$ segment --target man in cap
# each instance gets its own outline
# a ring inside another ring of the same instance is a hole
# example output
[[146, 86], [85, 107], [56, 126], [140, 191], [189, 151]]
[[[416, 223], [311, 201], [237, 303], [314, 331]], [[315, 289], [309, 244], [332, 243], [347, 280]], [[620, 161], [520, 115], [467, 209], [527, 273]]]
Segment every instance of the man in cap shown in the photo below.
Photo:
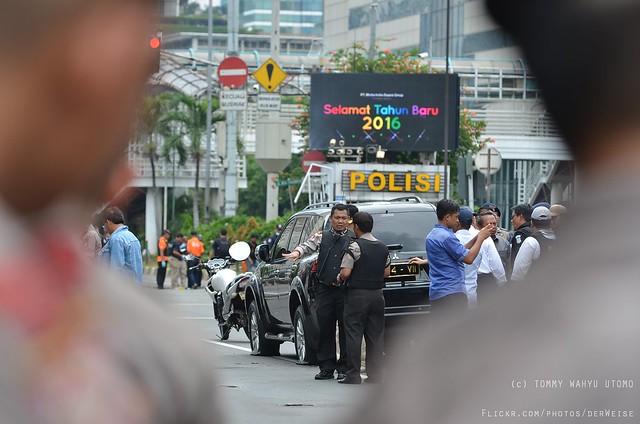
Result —
[[525, 239], [520, 248], [514, 263], [513, 272], [511, 278], [512, 281], [519, 281], [523, 280], [530, 270], [534, 262], [539, 261], [542, 257], [546, 257], [553, 249], [556, 237], [551, 227], [551, 213], [547, 207], [539, 206], [533, 210], [531, 216], [533, 234]]
[[550, 208], [552, 223], [552, 227], [553, 231], [557, 234], [561, 229], [564, 220], [567, 213], [567, 209], [564, 205], [560, 204], [553, 204]]

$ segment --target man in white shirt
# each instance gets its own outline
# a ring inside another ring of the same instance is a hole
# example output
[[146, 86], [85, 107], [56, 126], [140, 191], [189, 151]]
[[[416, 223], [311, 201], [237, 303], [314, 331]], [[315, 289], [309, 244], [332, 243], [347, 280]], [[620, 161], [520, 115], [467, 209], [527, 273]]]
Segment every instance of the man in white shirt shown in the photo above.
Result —
[[[477, 293], [476, 295], [478, 270], [483, 259], [484, 244], [488, 241], [493, 247], [493, 243], [490, 239], [486, 239], [474, 261], [470, 264], [464, 264], [465, 274], [465, 286], [469, 309], [474, 309], [477, 305]], [[460, 227], [455, 234], [462, 244], [465, 245], [476, 236], [478, 232], [473, 226], [474, 214], [472, 210], [468, 207], [461, 207], [458, 218]], [[472, 227], [474, 232], [471, 231]]]
[[539, 260], [542, 254], [552, 249], [552, 246], [555, 241], [555, 234], [551, 228], [552, 223], [550, 210], [543, 206], [537, 206], [532, 213], [532, 227], [534, 231], [533, 235], [525, 239], [515, 259], [513, 272], [511, 278], [512, 281], [522, 281], [528, 273], [533, 263]]
[[[478, 288], [479, 296], [482, 302], [486, 301], [498, 287], [503, 287], [506, 283], [506, 274], [503, 261], [492, 238], [488, 238], [491, 243], [483, 243], [482, 249], [483, 253], [483, 259], [478, 270]], [[492, 228], [494, 232], [497, 230], [497, 217], [492, 211], [486, 211], [477, 218], [476, 227], [481, 228], [488, 225]], [[479, 230], [475, 227], [472, 231], [474, 234]]]

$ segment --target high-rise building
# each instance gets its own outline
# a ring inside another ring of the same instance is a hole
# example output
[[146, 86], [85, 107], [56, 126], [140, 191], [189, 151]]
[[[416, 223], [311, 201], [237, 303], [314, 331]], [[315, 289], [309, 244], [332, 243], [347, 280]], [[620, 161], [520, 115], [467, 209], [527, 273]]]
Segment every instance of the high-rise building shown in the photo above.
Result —
[[[280, 30], [282, 34], [309, 35], [313, 35], [321, 37], [323, 32], [323, 0], [286, 0], [280, 2]], [[272, 5], [273, 0], [245, 0], [240, 2], [240, 25], [243, 30], [254, 31], [266, 33], [271, 33]], [[223, 1], [221, 6], [225, 7], [227, 2]]]
[[[368, 47], [373, 32], [377, 44], [383, 49], [410, 51], [416, 49], [433, 57], [444, 57], [446, 53], [446, 24], [447, 0], [325, 0], [324, 31], [324, 39], [325, 49], [330, 52], [359, 42]], [[485, 57], [494, 59], [514, 58], [518, 57], [514, 49], [512, 40], [490, 18], [484, 8], [482, 0], [449, 0], [450, 25], [449, 32], [449, 56], [459, 58], [474, 58]], [[373, 26], [371, 19], [372, 11], [376, 20]]]

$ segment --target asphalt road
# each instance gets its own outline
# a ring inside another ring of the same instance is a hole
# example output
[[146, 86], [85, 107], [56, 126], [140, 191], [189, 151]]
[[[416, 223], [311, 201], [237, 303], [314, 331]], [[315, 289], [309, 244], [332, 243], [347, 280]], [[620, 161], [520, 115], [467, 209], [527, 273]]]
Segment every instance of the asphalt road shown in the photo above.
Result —
[[213, 318], [210, 298], [204, 290], [156, 290], [153, 276], [145, 275], [144, 279], [145, 291], [172, 316], [184, 323], [185, 327], [201, 339], [204, 355], [211, 359], [211, 374], [219, 389], [217, 395], [222, 398], [227, 416], [226, 422], [232, 424], [244, 424], [250, 422], [265, 424], [301, 423], [310, 424], [332, 422], [341, 422], [343, 417], [354, 412], [356, 407], [374, 386], [368, 385], [341, 385], [335, 381], [315, 381], [314, 376], [318, 371], [317, 367], [296, 364], [293, 343], [281, 344], [281, 355], [277, 357], [256, 357], [250, 355], [249, 341], [243, 332], [232, 331], [229, 340], [223, 342], [219, 340], [216, 322]]

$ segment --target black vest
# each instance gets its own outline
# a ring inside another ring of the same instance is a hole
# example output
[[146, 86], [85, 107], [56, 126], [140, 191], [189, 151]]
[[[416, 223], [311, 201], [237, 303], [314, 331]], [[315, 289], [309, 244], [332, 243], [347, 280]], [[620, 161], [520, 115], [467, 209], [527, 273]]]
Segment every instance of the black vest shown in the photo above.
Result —
[[359, 238], [354, 241], [359, 245], [361, 252], [361, 256], [355, 263], [348, 282], [349, 289], [367, 289], [371, 290], [382, 289], [384, 285], [384, 272], [389, 254], [387, 246], [383, 243], [379, 241], [372, 241]]
[[352, 233], [348, 231], [341, 235], [334, 233], [330, 230], [324, 230], [322, 234], [322, 238], [319, 250], [318, 263], [318, 271], [319, 281], [323, 284], [331, 286], [336, 282], [336, 278], [340, 270], [343, 255], [348, 246], [349, 241]]
[[542, 232], [538, 231], [531, 235], [538, 241], [540, 248], [540, 256], [536, 262], [540, 262], [540, 260], [548, 256], [552, 255], [556, 240], [551, 238], [547, 238]]
[[519, 250], [522, 244], [525, 239], [533, 234], [533, 229], [531, 228], [529, 223], [525, 223], [519, 228], [515, 231], [511, 241], [511, 256], [510, 260], [511, 268], [512, 269]]

